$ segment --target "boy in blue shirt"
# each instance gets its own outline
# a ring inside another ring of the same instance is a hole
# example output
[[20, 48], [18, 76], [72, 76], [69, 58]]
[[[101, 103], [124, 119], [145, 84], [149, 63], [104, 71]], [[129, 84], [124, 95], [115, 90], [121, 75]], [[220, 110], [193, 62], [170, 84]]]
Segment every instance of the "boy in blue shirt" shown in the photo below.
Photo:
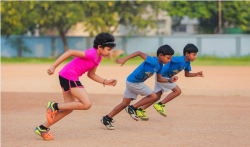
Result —
[[[101, 121], [109, 130], [114, 130], [114, 126], [112, 126], [113, 121], [113, 117], [120, 112], [125, 108], [126, 112], [134, 119], [138, 122], [139, 119], [136, 113], [137, 109], [141, 106], [145, 105], [145, 104], [154, 102], [157, 100], [157, 96], [153, 91], [153, 90], [146, 85], [144, 83], [145, 80], [152, 76], [155, 72], [160, 73], [164, 63], [165, 64], [167, 63], [171, 60], [173, 53], [174, 55], [174, 50], [168, 45], [162, 45], [157, 51], [157, 57], [152, 57], [146, 54], [139, 51], [131, 54], [128, 56], [124, 58], [120, 59], [116, 59], [115, 62], [119, 64], [124, 65], [126, 61], [134, 57], [139, 56], [143, 59], [146, 60], [138, 66], [127, 78], [126, 85], [126, 89], [124, 93], [123, 100], [120, 104], [115, 107], [110, 113], [102, 118]], [[129, 105], [131, 101], [136, 99], [138, 94], [139, 94], [146, 97], [142, 98], [140, 101], [133, 105]]]
[[[165, 104], [175, 98], [181, 94], [181, 90], [175, 82], [178, 80], [178, 76], [174, 76], [183, 70], [185, 70], [185, 76], [188, 77], [203, 77], [203, 75], [202, 71], [195, 73], [190, 73], [191, 69], [190, 63], [194, 61], [196, 59], [197, 51], [198, 53], [198, 48], [193, 44], [188, 44], [184, 47], [183, 54], [185, 55], [178, 57], [172, 57], [172, 60], [162, 68], [162, 72], [158, 74], [157, 72], [154, 91], [156, 93], [157, 97], [157, 98], [154, 102], [148, 103], [144, 105], [140, 108], [138, 109], [137, 114], [142, 120], [148, 120], [148, 118], [146, 114], [145, 113], [145, 109], [152, 105], [152, 103], [154, 107], [157, 111], [157, 112], [165, 117], [167, 116], [164, 108]], [[161, 101], [157, 103], [154, 103], [159, 100], [164, 91], [166, 92], [170, 91], [170, 90], [174, 91], [171, 93]]]

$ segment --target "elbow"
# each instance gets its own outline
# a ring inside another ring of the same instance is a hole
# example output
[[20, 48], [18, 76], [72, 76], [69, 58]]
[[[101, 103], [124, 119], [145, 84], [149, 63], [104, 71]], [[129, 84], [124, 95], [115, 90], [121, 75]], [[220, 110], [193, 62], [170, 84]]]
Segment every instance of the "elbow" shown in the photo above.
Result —
[[92, 79], [92, 75], [89, 73], [88, 72], [87, 76]]
[[73, 51], [70, 49], [68, 49], [67, 52], [70, 53]]
[[73, 54], [73, 50], [70, 49], [65, 52], [70, 56], [74, 55]]
[[142, 58], [143, 54], [141, 51], [138, 51], [138, 53]]

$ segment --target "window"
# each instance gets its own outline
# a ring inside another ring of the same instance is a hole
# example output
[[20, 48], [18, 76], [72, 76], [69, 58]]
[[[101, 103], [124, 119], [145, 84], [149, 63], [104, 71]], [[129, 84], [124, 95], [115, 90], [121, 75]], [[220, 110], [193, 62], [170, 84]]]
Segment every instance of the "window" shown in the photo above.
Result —
[[158, 29], [159, 28], [165, 28], [166, 27], [166, 23], [165, 20], [161, 20], [156, 23]]
[[186, 25], [180, 25], [176, 27], [174, 29], [175, 32], [186, 32]]

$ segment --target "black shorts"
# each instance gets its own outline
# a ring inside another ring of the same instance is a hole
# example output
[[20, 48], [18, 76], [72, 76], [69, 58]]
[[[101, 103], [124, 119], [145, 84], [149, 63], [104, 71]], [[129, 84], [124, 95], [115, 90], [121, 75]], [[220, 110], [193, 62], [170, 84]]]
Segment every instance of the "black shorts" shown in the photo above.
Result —
[[84, 88], [80, 81], [73, 81], [66, 79], [59, 75], [59, 79], [61, 87], [63, 88], [65, 92], [69, 92], [71, 89], [71, 88], [75, 87]]

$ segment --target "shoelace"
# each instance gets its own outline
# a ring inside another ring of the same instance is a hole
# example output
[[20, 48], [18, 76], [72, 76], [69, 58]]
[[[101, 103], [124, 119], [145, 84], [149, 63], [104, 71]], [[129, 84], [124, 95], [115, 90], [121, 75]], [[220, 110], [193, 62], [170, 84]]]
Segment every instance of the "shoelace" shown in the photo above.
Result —
[[147, 110], [142, 110], [142, 115], [145, 117], [147, 117], [145, 113], [146, 111]]
[[51, 129], [49, 127], [46, 131], [46, 133], [44, 133], [43, 137], [46, 138], [51, 137], [49, 136], [53, 137], [52, 134], [52, 133], [47, 132]]
[[55, 116], [56, 113], [57, 115], [58, 111], [56, 109], [52, 114], [53, 119]]
[[165, 112], [165, 108], [164, 110], [165, 104], [163, 104], [161, 105], [162, 109], [162, 110], [160, 111]]

